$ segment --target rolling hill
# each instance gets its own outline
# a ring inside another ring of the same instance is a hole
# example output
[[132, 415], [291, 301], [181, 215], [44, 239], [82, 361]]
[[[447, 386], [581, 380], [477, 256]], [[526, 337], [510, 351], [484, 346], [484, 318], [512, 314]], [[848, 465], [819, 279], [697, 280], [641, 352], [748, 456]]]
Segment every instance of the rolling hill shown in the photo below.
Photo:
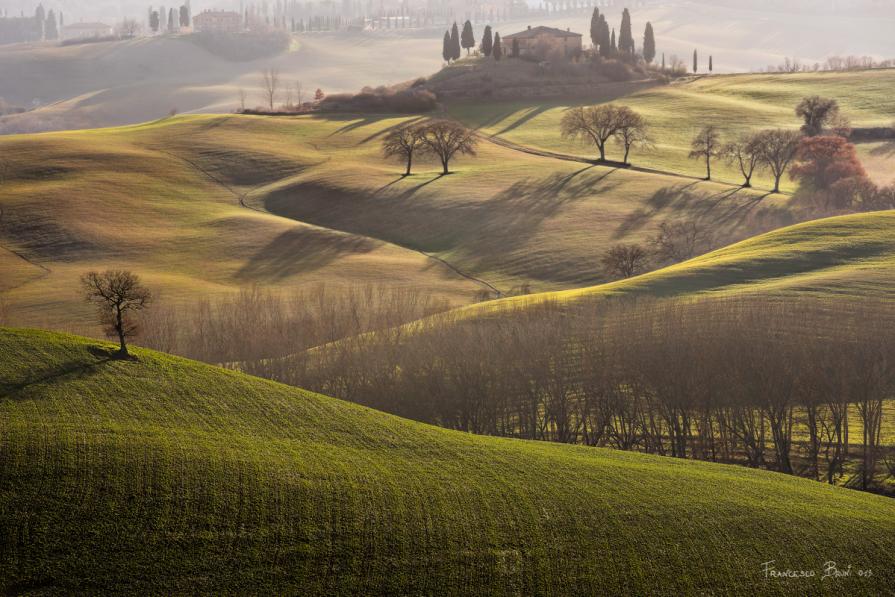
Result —
[[[623, 85], [615, 92], [597, 93], [593, 98], [542, 102], [461, 102], [449, 107], [451, 114], [482, 132], [527, 147], [591, 158], [596, 157], [594, 148], [560, 137], [560, 122], [564, 112], [570, 106], [613, 102], [631, 107], [647, 119], [656, 147], [645, 155], [641, 152], [635, 153], [631, 160], [636, 164], [692, 176], [705, 176], [704, 164], [688, 158], [691, 140], [704, 125], [713, 124], [720, 129], [724, 141], [733, 141], [742, 133], [768, 128], [798, 128], [801, 124], [793, 111], [802, 98], [815, 95], [836, 99], [854, 127], [886, 127], [895, 123], [895, 105], [889, 91], [895, 83], [895, 68], [868, 71], [785, 74], [698, 76], [629, 93]], [[886, 160], [887, 149], [872, 144], [864, 153], [868, 169], [882, 178], [891, 171], [891, 156]], [[736, 183], [743, 182], [737, 170], [717, 160], [713, 169], [718, 180]], [[771, 188], [768, 175], [758, 172], [753, 182], [756, 186]], [[793, 184], [786, 176], [783, 190], [794, 190]], [[609, 159], [621, 159], [617, 149], [609, 152]]]
[[324, 282], [334, 286], [384, 282], [397, 287], [413, 286], [462, 304], [469, 301], [479, 286], [425, 255], [382, 241], [294, 221], [243, 207], [239, 199], [250, 189], [328, 161], [313, 143], [341, 126], [338, 122], [324, 123], [310, 139], [300, 128], [261, 118], [187, 117], [132, 127], [30, 136], [12, 136], [1, 139], [7, 174], [0, 190], [0, 290], [24, 325], [70, 326], [90, 311], [78, 298], [78, 277], [88, 270], [123, 266], [139, 272], [164, 300], [177, 304], [193, 302], [255, 284], [282, 290]]
[[78, 296], [77, 277], [89, 269], [123, 265], [140, 273], [169, 301], [181, 304], [256, 284], [282, 290], [320, 282], [338, 285], [388, 280], [392, 285], [411, 286], [463, 305], [478, 292], [529, 285], [535, 290], [567, 289], [604, 281], [599, 257], [615, 242], [644, 242], [665, 219], [687, 218], [711, 229], [720, 243], [731, 242], [793, 222], [787, 198], [678, 178], [614, 170], [530, 155], [482, 141], [478, 158], [458, 160], [450, 177], [440, 177], [434, 164], [421, 163], [412, 177], [400, 178], [401, 165], [382, 160], [378, 141], [389, 128], [413, 120], [408, 117], [309, 116], [280, 118], [199, 115], [174, 117], [138, 126], [0, 138], [7, 173], [0, 191], [0, 288], [21, 325], [60, 326], [88, 313]]
[[[590, 448], [479, 437], [426, 426], [285, 386], [137, 348], [135, 361], [110, 360], [111, 345], [41, 331], [0, 330], [0, 487], [0, 586], [9, 593], [120, 593], [495, 594], [883, 594], [895, 583], [890, 563], [895, 543], [895, 501], [764, 471]], [[777, 570], [813, 570], [816, 576], [802, 579], [765, 578], [765, 563]], [[851, 577], [821, 580], [825, 561], [854, 569]]]
[[802, 223], [758, 236], [669, 267], [635, 277], [593, 287], [515, 297], [460, 309], [459, 314], [484, 313], [549, 301], [563, 303], [623, 296], [691, 298], [705, 298], [755, 295], [767, 299], [794, 299], [801, 297], [835, 301], [886, 300], [891, 296], [895, 279], [895, 210], [834, 217]]

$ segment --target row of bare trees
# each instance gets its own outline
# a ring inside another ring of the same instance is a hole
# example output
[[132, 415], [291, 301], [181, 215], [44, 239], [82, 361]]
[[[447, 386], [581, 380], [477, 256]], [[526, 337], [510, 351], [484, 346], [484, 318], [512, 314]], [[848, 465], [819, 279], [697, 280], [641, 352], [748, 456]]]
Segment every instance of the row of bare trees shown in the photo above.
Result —
[[176, 306], [161, 299], [135, 322], [140, 324], [139, 342], [142, 346], [215, 364], [241, 368], [264, 377], [274, 377], [280, 358], [343, 339], [373, 331], [389, 329], [448, 310], [450, 303], [414, 289], [370, 285], [345, 287], [319, 284], [286, 295], [257, 287], [246, 288], [235, 294], [211, 300], [202, 300], [190, 305]]
[[256, 364], [252, 372], [410, 418], [468, 432], [636, 450], [667, 456], [739, 463], [873, 490], [894, 471], [892, 438], [882, 436], [884, 416], [895, 395], [895, 333], [891, 324], [895, 313], [888, 304], [876, 304], [848, 310], [821, 304], [731, 300], [699, 303], [665, 302], [599, 303], [571, 308], [547, 305], [464, 323], [438, 316], [411, 328], [399, 327], [345, 339], [290, 357]]

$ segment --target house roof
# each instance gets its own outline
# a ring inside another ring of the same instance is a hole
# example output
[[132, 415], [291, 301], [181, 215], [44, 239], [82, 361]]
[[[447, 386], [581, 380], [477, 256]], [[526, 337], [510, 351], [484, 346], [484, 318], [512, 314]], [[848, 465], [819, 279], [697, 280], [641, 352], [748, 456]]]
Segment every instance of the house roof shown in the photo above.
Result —
[[503, 39], [522, 39], [533, 38], [542, 35], [557, 37], [582, 37], [581, 34], [565, 30], [544, 26], [539, 26], [535, 27], [531, 27], [528, 29], [521, 32], [505, 36]]

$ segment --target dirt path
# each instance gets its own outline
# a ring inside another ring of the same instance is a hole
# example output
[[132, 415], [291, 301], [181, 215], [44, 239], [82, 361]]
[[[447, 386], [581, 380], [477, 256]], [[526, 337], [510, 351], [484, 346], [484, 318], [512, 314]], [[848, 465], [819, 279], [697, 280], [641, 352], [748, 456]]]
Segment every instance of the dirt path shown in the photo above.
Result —
[[[515, 143], [498, 136], [477, 133], [478, 138], [507, 149], [546, 158], [595, 165], [610, 168], [626, 170], [643, 173], [672, 177], [684, 180], [699, 182], [708, 182], [732, 188], [744, 188], [740, 185], [723, 181], [714, 180], [708, 181], [704, 178], [681, 174], [676, 172], [631, 165], [626, 165], [619, 162], [610, 161], [602, 162], [582, 157], [539, 149]], [[791, 193], [782, 191], [776, 194], [785, 195], [791, 195]], [[769, 190], [752, 187], [753, 190], [764, 190], [773, 195]]]

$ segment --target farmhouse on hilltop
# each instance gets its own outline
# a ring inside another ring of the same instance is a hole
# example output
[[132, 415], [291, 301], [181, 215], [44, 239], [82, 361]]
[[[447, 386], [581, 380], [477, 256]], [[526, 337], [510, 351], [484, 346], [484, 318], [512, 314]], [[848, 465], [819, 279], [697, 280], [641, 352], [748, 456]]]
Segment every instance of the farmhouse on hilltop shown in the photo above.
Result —
[[527, 30], [517, 33], [505, 36], [502, 40], [508, 51], [513, 47], [514, 41], [518, 43], [519, 54], [522, 58], [528, 56], [543, 59], [557, 55], [568, 57], [579, 54], [582, 49], [582, 35], [566, 30], [543, 26], [533, 27], [529, 26]]
[[196, 32], [223, 32], [232, 33], [241, 31], [242, 20], [240, 14], [233, 11], [206, 10], [194, 16], [193, 21], [193, 27]]

